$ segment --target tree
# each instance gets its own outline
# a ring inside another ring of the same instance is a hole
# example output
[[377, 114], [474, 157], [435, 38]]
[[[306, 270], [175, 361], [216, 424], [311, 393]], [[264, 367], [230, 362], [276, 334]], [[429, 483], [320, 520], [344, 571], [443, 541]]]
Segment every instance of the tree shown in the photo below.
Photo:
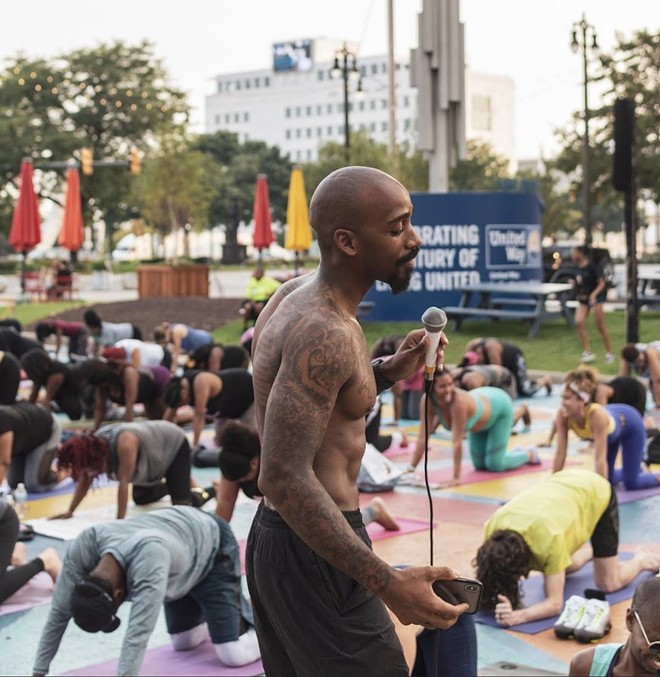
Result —
[[491, 191], [496, 190], [498, 181], [508, 176], [508, 160], [502, 156], [497, 155], [489, 144], [470, 139], [467, 144], [467, 151], [466, 158], [458, 161], [455, 167], [450, 170], [449, 187], [451, 191]]
[[[167, 73], [150, 43], [145, 41], [134, 47], [122, 42], [79, 50], [47, 60], [30, 60], [22, 56], [14, 58], [0, 75], [0, 137], [4, 140], [0, 162], [3, 168], [2, 182], [15, 184], [22, 158], [30, 157], [38, 168], [40, 163], [55, 161], [63, 162], [78, 156], [82, 147], [93, 147], [94, 160], [125, 162], [127, 169], [130, 149], [135, 146], [146, 150], [158, 134], [187, 122], [188, 106], [183, 92], [167, 85]], [[82, 176], [81, 187], [86, 219], [122, 220], [130, 212], [129, 197], [131, 175], [119, 167], [96, 169], [93, 176]], [[45, 167], [40, 184], [40, 197], [60, 202], [62, 175]], [[6, 232], [10, 224], [3, 218], [0, 229]], [[6, 210], [0, 209], [0, 219]]]
[[144, 164], [144, 169], [134, 188], [135, 201], [141, 205], [141, 213], [147, 223], [155, 228], [163, 236], [184, 229], [185, 251], [188, 256], [188, 235], [190, 230], [200, 231], [208, 226], [209, 209], [216, 192], [216, 178], [219, 173], [219, 168], [210, 157], [198, 151], [191, 150], [186, 139], [182, 136], [170, 135], [159, 140], [158, 149]]
[[[643, 30], [635, 33], [629, 41], [617, 35], [617, 43], [610, 54], [601, 54], [598, 72], [592, 80], [602, 83], [605, 89], [602, 105], [590, 111], [590, 191], [593, 222], [602, 222], [604, 230], [621, 230], [623, 197], [612, 188], [612, 176], [614, 143], [613, 124], [613, 106], [616, 98], [633, 98], [636, 106], [637, 177], [640, 193], [659, 204], [660, 160], [658, 130], [660, 115], [660, 35]], [[576, 195], [575, 208], [582, 210], [582, 129], [577, 129], [583, 113], [575, 112], [572, 126], [556, 131], [562, 149], [551, 165], [569, 178], [571, 192]]]
[[286, 216], [287, 195], [292, 165], [289, 159], [281, 155], [281, 151], [276, 147], [269, 147], [266, 143], [259, 141], [247, 141], [241, 144], [236, 133], [220, 131], [213, 134], [202, 134], [192, 141], [192, 149], [203, 153], [213, 160], [219, 169], [216, 175], [216, 195], [211, 204], [209, 218], [212, 224], [227, 224], [231, 210], [232, 199], [237, 199], [240, 211], [239, 218], [247, 222], [251, 221], [257, 175], [267, 174], [272, 215], [274, 220], [284, 221]]

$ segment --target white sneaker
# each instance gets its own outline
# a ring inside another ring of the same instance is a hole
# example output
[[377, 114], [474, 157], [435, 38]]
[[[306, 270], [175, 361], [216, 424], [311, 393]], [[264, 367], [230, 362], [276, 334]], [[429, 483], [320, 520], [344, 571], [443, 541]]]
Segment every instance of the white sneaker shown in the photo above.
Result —
[[603, 638], [611, 629], [610, 614], [610, 606], [608, 602], [596, 599], [589, 599], [580, 620], [573, 633], [576, 639], [580, 642], [585, 643]]
[[615, 355], [612, 353], [607, 353], [604, 358], [606, 363], [613, 363], [615, 360]]
[[586, 363], [594, 361], [596, 357], [594, 353], [590, 351], [584, 351], [581, 357], [581, 361], [582, 363]]
[[580, 622], [587, 607], [588, 599], [578, 595], [572, 595], [566, 602], [561, 614], [553, 626], [554, 631], [557, 637], [564, 639], [573, 636], [574, 631]]

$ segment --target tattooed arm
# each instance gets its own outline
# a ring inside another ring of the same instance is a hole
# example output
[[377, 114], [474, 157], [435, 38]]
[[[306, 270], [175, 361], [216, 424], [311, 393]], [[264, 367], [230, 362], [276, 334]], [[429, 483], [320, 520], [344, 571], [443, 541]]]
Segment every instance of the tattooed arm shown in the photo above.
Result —
[[[415, 623], [431, 628], [450, 627], [466, 607], [448, 605], [434, 595], [430, 586], [435, 579], [455, 577], [455, 573], [445, 567], [413, 567], [400, 572], [379, 558], [351, 529], [340, 511], [357, 508], [357, 500], [353, 465], [359, 462], [364, 451], [364, 415], [368, 407], [358, 410], [361, 403], [374, 398], [375, 388], [366, 350], [363, 365], [355, 347], [356, 339], [349, 328], [340, 322], [333, 323], [319, 314], [299, 320], [295, 327], [288, 323], [280, 364], [271, 386], [266, 367], [263, 372], [255, 364], [255, 390], [260, 401], [267, 403], [263, 419], [261, 463], [259, 486], [268, 501], [282, 516], [303, 541], [318, 555], [380, 597], [404, 623]], [[267, 347], [259, 357], [264, 366], [274, 360]], [[338, 506], [337, 497], [345, 498], [345, 505]]]

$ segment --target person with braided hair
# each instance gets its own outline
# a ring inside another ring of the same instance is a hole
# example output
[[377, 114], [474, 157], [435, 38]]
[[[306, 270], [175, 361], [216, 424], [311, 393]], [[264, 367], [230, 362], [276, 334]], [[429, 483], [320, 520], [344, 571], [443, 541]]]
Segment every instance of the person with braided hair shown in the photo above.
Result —
[[[607, 594], [627, 586], [643, 570], [657, 571], [660, 566], [660, 555], [639, 550], [632, 559], [618, 561], [618, 509], [616, 495], [606, 478], [588, 470], [571, 468], [554, 473], [545, 480], [532, 484], [495, 511], [484, 527], [484, 540], [473, 562], [477, 577], [484, 584], [480, 608], [494, 611], [496, 620], [501, 625], [507, 627], [558, 615], [562, 609], [566, 574], [577, 570], [593, 558], [595, 587]], [[545, 600], [523, 607], [520, 580], [527, 577], [532, 570], [541, 571], [544, 577]]]
[[77, 483], [69, 508], [66, 512], [54, 516], [53, 519], [70, 519], [97, 477], [104, 472], [111, 479], [119, 481], [117, 501], [117, 519], [123, 519], [126, 515], [128, 500], [128, 484], [132, 483], [133, 501], [139, 505], [152, 503], [169, 494], [174, 505], [192, 505], [199, 507], [212, 497], [212, 492], [194, 486], [190, 477], [190, 447], [184, 432], [175, 424], [165, 421], [145, 421], [104, 426], [94, 433], [70, 438], [60, 446], [57, 452], [57, 468], [60, 473], [68, 473]]
[[[614, 487], [622, 480], [627, 491], [654, 487], [660, 485], [660, 475], [642, 471], [642, 462], [645, 449], [646, 431], [643, 418], [635, 408], [626, 404], [609, 404], [604, 406], [596, 402], [598, 383], [596, 372], [588, 367], [580, 367], [569, 372], [565, 377], [561, 406], [556, 415], [557, 444], [554, 461], [554, 472], [563, 469], [566, 459], [569, 429], [580, 438], [593, 440], [595, 452], [595, 469], [597, 473], [608, 479]], [[621, 450], [622, 468], [616, 468], [614, 462]]]

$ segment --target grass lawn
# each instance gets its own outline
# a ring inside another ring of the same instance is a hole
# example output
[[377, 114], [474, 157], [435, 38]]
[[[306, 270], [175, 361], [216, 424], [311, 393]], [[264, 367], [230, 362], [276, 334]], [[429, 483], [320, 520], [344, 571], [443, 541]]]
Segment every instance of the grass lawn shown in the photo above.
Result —
[[50, 316], [86, 304], [82, 301], [60, 301], [56, 302], [30, 303], [24, 303], [16, 304], [14, 310], [10, 313], [10, 317], [19, 321], [25, 325]]
[[[562, 319], [544, 322], [535, 338], [528, 338], [529, 326], [525, 323], [510, 321], [491, 322], [478, 320], [466, 320], [459, 332], [447, 331], [449, 345], [447, 351], [447, 362], [451, 364], [458, 362], [463, 354], [465, 345], [471, 338], [482, 336], [498, 337], [515, 343], [522, 349], [530, 369], [545, 371], [568, 371], [578, 365], [582, 350], [574, 329], [570, 329]], [[592, 315], [588, 319], [587, 326], [593, 352], [597, 354], [597, 360], [590, 364], [603, 374], [615, 376], [618, 370], [618, 357], [625, 342], [626, 328], [626, 315], [624, 311], [611, 311], [606, 313], [606, 319], [617, 361], [608, 365], [603, 360], [605, 349], [595, 326]], [[363, 328], [370, 347], [381, 337], [392, 334], [405, 334], [412, 329], [418, 328], [421, 323], [409, 322], [363, 322]], [[660, 339], [660, 312], [644, 311], [640, 316], [639, 336], [641, 343]], [[238, 343], [242, 330], [242, 321], [238, 319], [213, 332], [215, 340], [227, 344]]]
[[[479, 336], [491, 336], [509, 340], [518, 345], [525, 354], [529, 369], [545, 371], [566, 371], [577, 366], [582, 350], [574, 330], [568, 328], [562, 318], [543, 323], [537, 336], [533, 339], [527, 336], [529, 327], [525, 323], [510, 321], [493, 322], [478, 320], [467, 320], [459, 332], [448, 330], [449, 346], [447, 352], [447, 362], [451, 364], [458, 362], [463, 354], [466, 341]], [[587, 324], [592, 347], [598, 358], [592, 365], [605, 375], [616, 375], [618, 368], [618, 354], [625, 343], [626, 327], [626, 315], [624, 311], [610, 311], [605, 314], [617, 361], [613, 364], [605, 364], [603, 360], [605, 350], [591, 315]], [[82, 301], [17, 304], [11, 315], [24, 325], [77, 306], [86, 305]], [[363, 322], [363, 328], [370, 347], [381, 337], [393, 334], [405, 334], [412, 329], [418, 328], [421, 324], [416, 322]], [[639, 338], [642, 343], [660, 339], [660, 311], [645, 311], [640, 314]], [[237, 319], [212, 332], [215, 341], [227, 344], [238, 344], [242, 331], [242, 319]]]

